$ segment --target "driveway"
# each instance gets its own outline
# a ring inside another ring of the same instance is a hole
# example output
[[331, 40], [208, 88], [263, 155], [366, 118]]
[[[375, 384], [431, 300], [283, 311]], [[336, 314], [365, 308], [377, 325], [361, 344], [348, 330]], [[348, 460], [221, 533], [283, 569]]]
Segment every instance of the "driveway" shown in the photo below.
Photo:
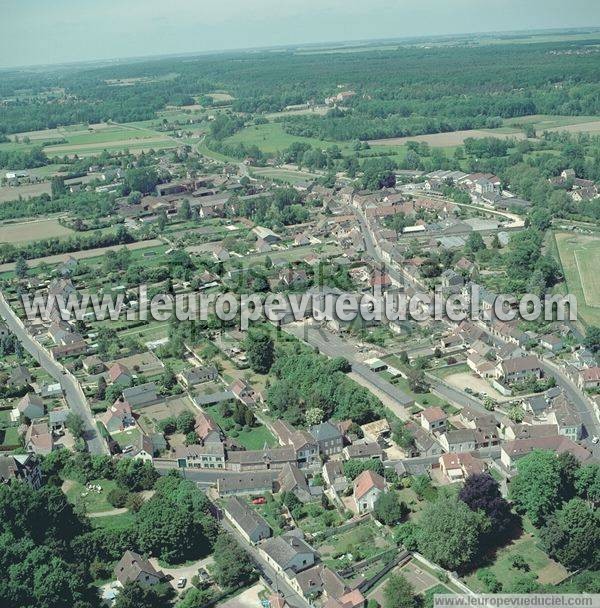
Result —
[[260, 583], [258, 583], [253, 586], [245, 590], [235, 597], [229, 599], [223, 603], [219, 604], [219, 608], [256, 608], [261, 606], [259, 594], [267, 589]]
[[[161, 567], [158, 562], [158, 558], [150, 558], [150, 562], [155, 569], [160, 570], [167, 576], [171, 577], [170, 584], [179, 592], [192, 586], [191, 581], [192, 577], [197, 574], [199, 569], [203, 567], [205, 568], [214, 563], [214, 557], [210, 556], [194, 562], [180, 567], [170, 568]], [[185, 588], [179, 589], [176, 587], [178, 579], [182, 577], [187, 579]]]

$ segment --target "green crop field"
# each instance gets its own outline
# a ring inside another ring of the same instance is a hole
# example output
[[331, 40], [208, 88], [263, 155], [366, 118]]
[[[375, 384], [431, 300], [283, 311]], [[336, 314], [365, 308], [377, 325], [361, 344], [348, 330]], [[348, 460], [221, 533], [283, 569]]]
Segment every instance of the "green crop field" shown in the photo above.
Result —
[[600, 264], [600, 239], [596, 236], [567, 233], [556, 233], [555, 237], [558, 253], [565, 277], [567, 292], [574, 295], [577, 300], [579, 317], [584, 323], [592, 325], [600, 325], [600, 280], [597, 269]]
[[[0, 144], [0, 150], [20, 150], [42, 145], [47, 156], [60, 155], [74, 155], [87, 156], [101, 153], [105, 149], [113, 152], [128, 149], [132, 151], [136, 151], [174, 147], [179, 144], [168, 135], [154, 130], [142, 123], [138, 124], [134, 123], [126, 124], [101, 123], [92, 125], [75, 125], [67, 127], [22, 133], [12, 137], [13, 141]], [[46, 144], [64, 139], [64, 143]], [[24, 137], [30, 138], [28, 143], [23, 142]], [[19, 137], [19, 142], [14, 141], [15, 137]]]
[[262, 168], [253, 170], [253, 175], [276, 180], [279, 180], [293, 184], [313, 179], [319, 176], [317, 174], [301, 171], [295, 171], [277, 168]]
[[266, 124], [248, 126], [225, 140], [228, 144], [243, 144], [248, 146], [255, 145], [261, 149], [264, 153], [271, 153], [279, 151], [289, 147], [293, 142], [301, 142], [306, 143], [314, 147], [325, 149], [333, 145], [337, 145], [343, 151], [349, 148], [349, 144], [345, 144], [340, 142], [330, 142], [318, 139], [291, 135], [285, 132], [281, 123], [268, 123]]

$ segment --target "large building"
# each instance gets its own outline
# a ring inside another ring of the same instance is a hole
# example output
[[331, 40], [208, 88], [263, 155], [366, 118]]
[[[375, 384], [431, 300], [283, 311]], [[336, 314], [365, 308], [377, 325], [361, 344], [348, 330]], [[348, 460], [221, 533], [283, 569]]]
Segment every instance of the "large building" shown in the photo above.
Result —
[[247, 503], [235, 496], [231, 496], [226, 501], [224, 507], [224, 513], [227, 518], [247, 541], [254, 544], [271, 536], [271, 529], [263, 517], [254, 511]]
[[585, 448], [575, 443], [565, 436], [559, 435], [554, 436], [542, 437], [534, 439], [518, 439], [514, 441], [503, 444], [501, 450], [501, 461], [505, 468], [510, 470], [520, 458], [524, 457], [536, 450], [548, 450], [560, 454], [564, 452], [569, 452], [582, 463], [588, 461], [593, 455]]

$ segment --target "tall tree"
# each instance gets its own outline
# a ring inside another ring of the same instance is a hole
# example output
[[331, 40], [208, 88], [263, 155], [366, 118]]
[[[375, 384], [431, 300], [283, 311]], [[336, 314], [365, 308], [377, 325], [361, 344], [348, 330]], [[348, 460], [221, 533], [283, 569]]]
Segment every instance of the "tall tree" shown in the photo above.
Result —
[[539, 526], [560, 506], [563, 483], [561, 476], [561, 466], [555, 454], [549, 451], [537, 450], [517, 461], [517, 474], [510, 483], [510, 495], [515, 504], [518, 512], [525, 514], [529, 517], [534, 525]]
[[219, 585], [227, 589], [235, 589], [256, 579], [256, 573], [248, 555], [230, 534], [222, 532], [218, 537], [214, 545], [215, 573], [216, 579]]
[[26, 277], [28, 270], [28, 265], [25, 259], [20, 255], [15, 262], [15, 276], [20, 279], [22, 279]]
[[383, 608], [417, 608], [418, 604], [416, 600], [414, 589], [407, 579], [400, 574], [392, 573], [388, 579], [383, 591], [383, 600], [384, 598]]
[[578, 469], [575, 475], [575, 488], [578, 495], [589, 502], [593, 506], [597, 506], [600, 502], [600, 464], [592, 463]]
[[164, 595], [159, 594], [155, 588], [143, 586], [136, 582], [130, 581], [125, 584], [119, 593], [114, 604], [114, 608], [160, 608], [166, 605]]
[[389, 491], [391, 492], [383, 492], [377, 499], [374, 505], [373, 513], [376, 519], [387, 525], [393, 525], [401, 521], [407, 512], [406, 505], [401, 501], [397, 492]]
[[479, 551], [481, 534], [489, 528], [489, 519], [481, 513], [472, 511], [466, 504], [453, 495], [443, 495], [434, 502], [427, 505], [422, 512], [421, 529], [418, 539], [418, 545], [420, 552], [433, 561], [446, 568], [454, 570], [462, 568], [471, 563]]
[[273, 341], [267, 333], [257, 330], [251, 330], [248, 333], [245, 343], [246, 352], [251, 368], [258, 373], [265, 374], [269, 372], [274, 360], [274, 346]]
[[472, 475], [468, 477], [458, 496], [472, 511], [483, 511], [490, 520], [491, 525], [490, 530], [494, 538], [502, 535], [511, 526], [513, 519], [509, 503], [501, 496], [498, 482], [492, 476], [487, 473]]
[[541, 542], [550, 557], [554, 558], [570, 570], [583, 569], [597, 570], [600, 566], [600, 512], [590, 507], [586, 502], [579, 498], [574, 498], [554, 513], [540, 533]]

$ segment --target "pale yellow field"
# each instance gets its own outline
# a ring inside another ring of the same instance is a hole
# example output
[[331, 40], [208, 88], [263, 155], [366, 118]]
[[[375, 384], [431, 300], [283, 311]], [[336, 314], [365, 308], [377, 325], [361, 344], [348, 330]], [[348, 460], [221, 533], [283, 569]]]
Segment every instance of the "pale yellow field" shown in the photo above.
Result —
[[57, 219], [45, 219], [13, 224], [8, 224], [0, 225], [0, 243], [20, 244], [43, 239], [67, 236], [75, 232], [69, 228], [62, 226]]

